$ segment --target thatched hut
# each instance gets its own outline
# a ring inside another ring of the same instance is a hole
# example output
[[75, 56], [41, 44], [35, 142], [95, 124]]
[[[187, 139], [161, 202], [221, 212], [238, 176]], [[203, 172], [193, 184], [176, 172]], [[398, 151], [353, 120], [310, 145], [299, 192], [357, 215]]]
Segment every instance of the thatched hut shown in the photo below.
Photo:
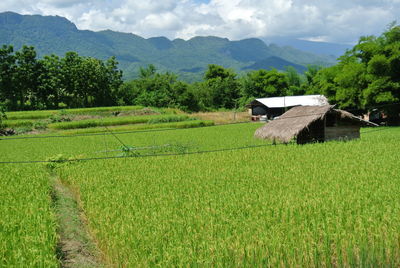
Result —
[[255, 131], [255, 137], [287, 143], [295, 139], [298, 144], [314, 142], [320, 142], [332, 140], [346, 140], [360, 138], [360, 127], [367, 126], [378, 126], [371, 122], [363, 120], [346, 111], [335, 109], [330, 105], [324, 106], [300, 106], [292, 108], [277, 119], [270, 122]]

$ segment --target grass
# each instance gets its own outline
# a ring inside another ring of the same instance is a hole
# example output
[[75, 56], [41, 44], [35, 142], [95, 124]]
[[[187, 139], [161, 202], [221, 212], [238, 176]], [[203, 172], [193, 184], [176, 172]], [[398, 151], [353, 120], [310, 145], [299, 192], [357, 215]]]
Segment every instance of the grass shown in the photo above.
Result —
[[[104, 257], [105, 266], [289, 266], [381, 266], [396, 267], [400, 265], [400, 169], [399, 140], [400, 128], [384, 128], [379, 131], [363, 130], [360, 140], [303, 145], [284, 145], [192, 155], [161, 157], [135, 157], [122, 159], [76, 162], [65, 165], [55, 164], [57, 173], [64, 183], [73, 188], [80, 200], [80, 205], [87, 220], [88, 227]], [[151, 152], [176, 153], [176, 145], [184, 152], [191, 152], [267, 144], [265, 141], [253, 139], [253, 133], [260, 123], [252, 123], [200, 128], [118, 134], [119, 141], [112, 135], [91, 136], [50, 139], [0, 141], [0, 161], [44, 160], [51, 156], [62, 154], [66, 157], [84, 158], [121, 155], [121, 142], [136, 149], [134, 156], [143, 156]], [[54, 212], [49, 207], [49, 181], [45, 179], [39, 165], [35, 170], [30, 165], [6, 166], [4, 175], [11, 176], [4, 184], [3, 196], [12, 191], [11, 200], [0, 203], [6, 219], [2, 222], [34, 222], [30, 216], [51, 219], [42, 229], [26, 227], [33, 239], [40, 240], [46, 232], [53, 234]], [[16, 258], [24, 244], [24, 232], [19, 233], [21, 226], [17, 224], [16, 231], [0, 232], [4, 236], [12, 237], [11, 242], [4, 244], [5, 237], [0, 238], [1, 254], [7, 249], [7, 255], [0, 260], [5, 260], [7, 265], [29, 264], [29, 258], [20, 261]], [[34, 252], [50, 262], [55, 257], [48, 255], [55, 246], [51, 239], [41, 243], [31, 243], [27, 240], [25, 247], [27, 256]], [[32, 200], [40, 199], [42, 211], [35, 207], [40, 205], [15, 200], [24, 199], [25, 193]], [[17, 214], [8, 207], [16, 207], [24, 213]], [[32, 184], [32, 178], [38, 178], [42, 184]], [[32, 213], [26, 212], [33, 204]]]
[[52, 178], [53, 188], [52, 195], [53, 197], [54, 205], [59, 225], [58, 232], [60, 237], [59, 239], [58, 246], [59, 258], [62, 263], [62, 267], [99, 267], [99, 258], [101, 254], [98, 252], [88, 232], [84, 223], [84, 219], [81, 218], [81, 213], [76, 195], [71, 190], [68, 186], [63, 183], [57, 178]]
[[45, 119], [63, 112], [67, 115], [80, 115], [87, 114], [94, 115], [99, 114], [103, 115], [107, 114], [111, 115], [116, 112], [127, 113], [137, 112], [140, 113], [141, 111], [146, 112], [150, 112], [164, 114], [178, 114], [182, 113], [180, 110], [172, 108], [149, 108], [141, 106], [113, 106], [109, 107], [104, 107], [82, 108], [51, 110], [28, 111], [8, 112], [6, 114], [9, 120], [34, 119]]
[[55, 216], [53, 212], [50, 196], [50, 184], [47, 174], [41, 166], [27, 165], [22, 166], [10, 165], [2, 165], [0, 176], [0, 244], [0, 267], [58, 267], [58, 261], [55, 254], [57, 241]]
[[125, 125], [132, 124], [149, 123], [149, 124], [153, 123], [164, 122], [176, 122], [185, 121], [189, 119], [189, 117], [185, 115], [148, 115], [144, 116], [128, 116], [107, 118], [82, 120], [77, 121], [65, 122], [53, 123], [48, 125], [48, 128], [53, 129], [73, 129], [86, 128], [108, 126]]
[[225, 124], [241, 122], [247, 122], [250, 120], [250, 116], [248, 112], [240, 112], [228, 111], [220, 112], [222, 111], [218, 112], [203, 112], [193, 113], [192, 116], [204, 120], [211, 120], [215, 122], [217, 124]]
[[[83, 207], [87, 214], [91, 230], [96, 234], [101, 250], [107, 254], [108, 265], [123, 266], [137, 265], [142, 266], [281, 266], [398, 266], [400, 258], [400, 203], [398, 199], [400, 192], [399, 142], [393, 143], [398, 137], [400, 128], [366, 135], [359, 141], [307, 145], [274, 146], [256, 149], [199, 155], [161, 158], [140, 158], [87, 162], [60, 169], [59, 174], [65, 180], [79, 188]], [[219, 127], [220, 132], [224, 128], [232, 130], [224, 139], [233, 141], [240, 136], [233, 130], [247, 132], [251, 125]], [[204, 143], [199, 146], [205, 149], [209, 140], [214, 139], [227, 145], [213, 129], [203, 136]]]
[[53, 115], [60, 113], [62, 111], [68, 114], [76, 115], [85, 114], [92, 114], [108, 112], [117, 112], [137, 110], [145, 108], [141, 106], [113, 106], [111, 107], [105, 107], [83, 108], [68, 109], [56, 110], [30, 111], [6, 112], [8, 120], [27, 119], [43, 119], [48, 118]]
[[133, 131], [157, 129], [172, 129], [179, 128], [177, 129], [188, 128], [192, 128], [210, 126], [214, 125], [214, 121], [198, 120], [192, 120], [188, 121], [177, 122], [167, 123], [145, 124], [124, 125], [108, 127], [107, 129], [100, 127], [89, 128], [77, 129], [60, 131], [57, 133], [64, 135], [71, 135], [91, 133], [102, 133], [111, 131], [116, 132], [129, 131]]
[[17, 120], [4, 120], [3, 122], [3, 126], [7, 128], [11, 128], [26, 127], [31, 127], [34, 125], [35, 121], [36, 120], [19, 119], [15, 119]]

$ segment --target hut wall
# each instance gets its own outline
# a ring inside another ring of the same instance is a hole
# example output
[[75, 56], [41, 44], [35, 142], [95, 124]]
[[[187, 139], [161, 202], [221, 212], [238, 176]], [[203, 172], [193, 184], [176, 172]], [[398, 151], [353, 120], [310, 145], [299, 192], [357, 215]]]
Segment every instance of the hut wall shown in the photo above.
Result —
[[358, 126], [344, 125], [340, 125], [338, 126], [330, 127], [326, 127], [325, 130], [325, 141], [334, 140], [347, 140], [356, 139], [360, 138], [360, 127]]
[[324, 120], [317, 120], [310, 125], [298, 134], [296, 139], [298, 144], [303, 144], [315, 142], [323, 142], [325, 138], [325, 131], [324, 133], [325, 124]]

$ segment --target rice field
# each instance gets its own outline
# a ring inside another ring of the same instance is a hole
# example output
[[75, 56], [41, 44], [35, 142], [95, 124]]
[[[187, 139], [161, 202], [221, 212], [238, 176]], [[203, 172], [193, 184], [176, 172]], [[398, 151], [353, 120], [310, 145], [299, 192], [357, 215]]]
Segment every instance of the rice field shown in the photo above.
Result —
[[157, 123], [172, 122], [177, 122], [186, 121], [190, 118], [186, 115], [148, 115], [144, 116], [128, 116], [109, 118], [93, 119], [83, 120], [68, 122], [62, 122], [50, 124], [47, 126], [51, 129], [73, 129], [86, 128], [107, 126], [124, 125], [146, 123], [153, 124]]
[[6, 166], [2, 165], [0, 175], [0, 267], [58, 267], [59, 262], [56, 256], [56, 250], [57, 238], [55, 217], [51, 205], [51, 200], [50, 196], [51, 188], [50, 182], [48, 176], [41, 166], [34, 165], [14, 166]]
[[[76, 192], [90, 231], [94, 236], [105, 266], [131, 267], [140, 266], [234, 266], [300, 267], [339, 266], [400, 266], [400, 260], [400, 128], [363, 129], [360, 140], [304, 145], [270, 145], [265, 141], [253, 139], [253, 133], [261, 124], [252, 123], [200, 128], [118, 134], [119, 141], [112, 135], [107, 135], [21, 140], [0, 140], [0, 161], [46, 160], [59, 154], [67, 158], [112, 157], [124, 155], [121, 142], [135, 149], [135, 153], [126, 158], [83, 161], [57, 165], [55, 171], [62, 181]], [[9, 232], [0, 232], [0, 264], [32, 264], [54, 266], [58, 264], [55, 251], [56, 231], [49, 193], [50, 182], [44, 164], [2, 166], [2, 188], [3, 194], [14, 193], [8, 201], [0, 201], [1, 214], [28, 226], [15, 225]], [[183, 155], [146, 157], [147, 154], [179, 154], [260, 145], [266, 146], [236, 150]], [[30, 251], [43, 257], [37, 263], [33, 262]], [[26, 246], [25, 259], [18, 259], [22, 245]], [[35, 224], [31, 217], [35, 218], [41, 228], [31, 228], [29, 224]]]

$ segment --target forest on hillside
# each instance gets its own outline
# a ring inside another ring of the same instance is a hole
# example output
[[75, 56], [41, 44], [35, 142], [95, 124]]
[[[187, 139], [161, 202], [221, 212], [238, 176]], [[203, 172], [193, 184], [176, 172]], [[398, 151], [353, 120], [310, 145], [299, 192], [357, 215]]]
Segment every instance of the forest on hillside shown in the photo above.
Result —
[[[235, 109], [243, 107], [254, 98], [291, 95], [322, 94], [328, 98], [331, 104], [337, 104], [338, 108], [366, 111], [376, 106], [397, 103], [400, 98], [400, 26], [393, 24], [378, 37], [374, 36], [361, 37], [356, 45], [339, 58], [338, 63], [331, 67], [308, 66], [304, 74], [300, 74], [292, 67], [287, 67], [285, 72], [261, 69], [248, 72], [240, 76], [232, 69], [213, 64], [209, 65], [201, 82], [188, 83], [179, 80], [177, 75], [171, 72], [159, 72], [153, 64], [141, 69], [137, 80], [122, 81], [122, 72], [118, 67], [118, 63], [113, 56], [105, 61], [90, 57], [84, 57], [75, 52], [67, 52], [64, 57], [49, 55], [39, 59], [34, 47], [25, 46], [16, 52], [12, 46], [4, 45], [0, 50], [0, 109], [7, 111], [121, 105], [138, 105], [158, 107], [175, 107], [189, 112], [202, 110]], [[399, 119], [399, 106], [386, 106], [385, 111], [394, 121]]]

